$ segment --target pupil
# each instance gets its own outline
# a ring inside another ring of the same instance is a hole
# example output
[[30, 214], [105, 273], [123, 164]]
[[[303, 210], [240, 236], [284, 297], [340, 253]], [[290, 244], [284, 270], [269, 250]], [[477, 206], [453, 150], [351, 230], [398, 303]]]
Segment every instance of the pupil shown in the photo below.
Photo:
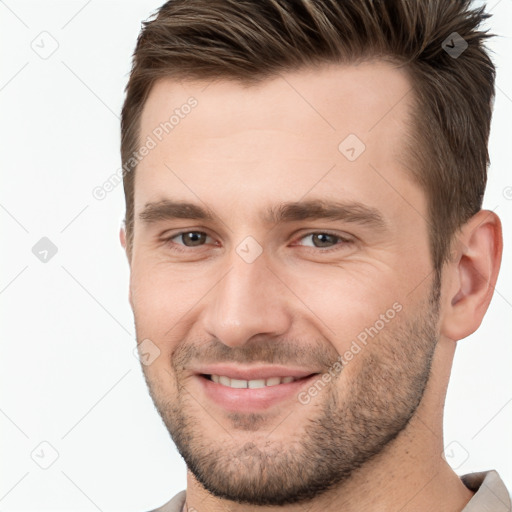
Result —
[[193, 246], [200, 245], [202, 241], [203, 242], [205, 238], [205, 234], [204, 233], [196, 232], [189, 232], [184, 235], [183, 241], [185, 245], [189, 246]]
[[[322, 247], [327, 246], [333, 243], [332, 238], [334, 237], [331, 235], [323, 233], [322, 233], [320, 234], [315, 234], [314, 237], [314, 244], [318, 247]], [[316, 243], [318, 240], [319, 244]]]

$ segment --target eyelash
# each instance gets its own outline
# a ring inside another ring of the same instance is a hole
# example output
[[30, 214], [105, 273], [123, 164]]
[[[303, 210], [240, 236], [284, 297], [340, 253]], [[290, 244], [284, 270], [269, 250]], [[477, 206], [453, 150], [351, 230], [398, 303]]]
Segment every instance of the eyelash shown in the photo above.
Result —
[[[296, 240], [301, 240], [309, 236], [317, 235], [321, 234], [328, 235], [338, 240], [338, 242], [333, 247], [327, 248], [305, 246], [305, 248], [311, 250], [319, 251], [322, 253], [327, 253], [340, 250], [340, 246], [351, 245], [355, 241], [344, 237], [338, 234], [327, 231], [313, 231], [315, 232], [310, 232], [303, 235]], [[189, 233], [197, 233], [204, 234], [208, 237], [209, 236], [206, 232], [190, 230], [191, 231], [182, 231], [165, 238], [162, 241], [174, 251], [181, 253], [194, 249], [194, 247], [189, 247], [178, 243], [172, 242], [172, 240], [182, 235]], [[202, 245], [195, 247], [204, 247]]]

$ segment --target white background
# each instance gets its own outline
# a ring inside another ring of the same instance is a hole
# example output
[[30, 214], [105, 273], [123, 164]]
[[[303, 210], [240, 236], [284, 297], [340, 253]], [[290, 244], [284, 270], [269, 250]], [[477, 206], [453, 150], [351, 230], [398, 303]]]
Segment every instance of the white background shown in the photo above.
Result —
[[[93, 188], [104, 183], [119, 167], [119, 117], [132, 54], [141, 23], [161, 4], [147, 1], [28, 1], [0, 0], [0, 44], [1, 164], [0, 217], [2, 236], [0, 291], [2, 356], [0, 360], [1, 397], [0, 404], [1, 451], [0, 510], [75, 510], [144, 511], [160, 505], [185, 486], [185, 467], [151, 402], [133, 349], [135, 345], [133, 321], [128, 302], [128, 265], [117, 238], [124, 209], [122, 184], [101, 201], [92, 197]], [[512, 352], [511, 335], [512, 297], [511, 260], [512, 204], [505, 191], [511, 191], [512, 131], [512, 0], [495, 0], [488, 3], [494, 16], [488, 27], [500, 36], [490, 44], [498, 67], [496, 104], [490, 143], [491, 167], [484, 207], [495, 210], [503, 220], [505, 235], [504, 265], [489, 312], [477, 333], [459, 343], [446, 404], [445, 444], [450, 462], [459, 474], [496, 468], [512, 491]], [[41, 237], [48, 237], [59, 251], [44, 264], [31, 251]], [[39, 466], [51, 464], [55, 452], [59, 458], [46, 470]], [[37, 55], [55, 48], [53, 55]]]

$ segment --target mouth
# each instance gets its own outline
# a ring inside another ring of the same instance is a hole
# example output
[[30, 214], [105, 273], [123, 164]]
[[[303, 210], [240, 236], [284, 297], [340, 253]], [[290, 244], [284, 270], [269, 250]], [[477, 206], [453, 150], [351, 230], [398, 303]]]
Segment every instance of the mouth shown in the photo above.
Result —
[[207, 402], [212, 402], [226, 411], [233, 412], [254, 412], [263, 411], [286, 402], [292, 405], [298, 402], [298, 395], [302, 388], [311, 385], [321, 372], [316, 371], [309, 371], [279, 367], [240, 368], [223, 365], [218, 367], [206, 368], [194, 375]]
[[232, 378], [222, 375], [217, 375], [213, 374], [211, 375], [201, 375], [205, 378], [217, 384], [236, 389], [256, 389], [291, 383], [309, 377], [277, 376], [268, 378], [254, 379], [248, 380]]

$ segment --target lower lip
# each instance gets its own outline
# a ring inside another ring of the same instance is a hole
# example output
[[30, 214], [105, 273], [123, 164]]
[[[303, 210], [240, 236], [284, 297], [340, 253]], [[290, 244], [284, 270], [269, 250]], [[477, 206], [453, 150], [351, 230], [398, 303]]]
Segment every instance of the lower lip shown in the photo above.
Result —
[[301, 388], [310, 384], [310, 383], [318, 374], [314, 374], [289, 383], [284, 383], [273, 386], [268, 386], [261, 388], [233, 388], [214, 382], [203, 376], [197, 376], [198, 379], [207, 398], [229, 411], [236, 412], [248, 412], [261, 411], [269, 408], [285, 400], [294, 399], [298, 401], [297, 396]]

